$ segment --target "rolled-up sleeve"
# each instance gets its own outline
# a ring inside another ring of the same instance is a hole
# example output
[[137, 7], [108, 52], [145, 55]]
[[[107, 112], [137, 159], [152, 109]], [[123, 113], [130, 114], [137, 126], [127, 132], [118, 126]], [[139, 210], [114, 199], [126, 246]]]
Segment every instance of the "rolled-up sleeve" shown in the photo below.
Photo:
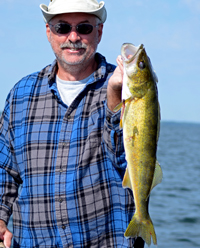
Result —
[[105, 120], [103, 136], [103, 140], [105, 144], [107, 154], [112, 162], [114, 166], [121, 168], [125, 168], [126, 166], [125, 154], [123, 142], [123, 134], [122, 130], [119, 125], [120, 123], [120, 119], [121, 111], [119, 110], [118, 112], [114, 113], [106, 106], [106, 120]]

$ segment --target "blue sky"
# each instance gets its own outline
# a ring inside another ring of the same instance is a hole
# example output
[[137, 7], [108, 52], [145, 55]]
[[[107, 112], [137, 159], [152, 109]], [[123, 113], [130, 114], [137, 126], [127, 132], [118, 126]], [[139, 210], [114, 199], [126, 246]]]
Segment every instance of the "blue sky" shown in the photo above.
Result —
[[[102, 53], [106, 57], [109, 62], [116, 64], [116, 57], [120, 54], [121, 46], [124, 42], [128, 42], [138, 45], [143, 43], [157, 73], [159, 80], [158, 86], [162, 120], [175, 121], [200, 122], [200, 0], [109, 0], [105, 0], [105, 2], [108, 14], [108, 18], [105, 24], [103, 38], [99, 46], [98, 51]], [[23, 77], [33, 72], [38, 71], [54, 60], [54, 55], [47, 40], [45, 32], [45, 26], [39, 6], [40, 2], [48, 5], [49, 0], [0, 0], [1, 15], [0, 16], [0, 63], [1, 79], [0, 102], [0, 109], [1, 111], [4, 107], [6, 97], [13, 85]]]

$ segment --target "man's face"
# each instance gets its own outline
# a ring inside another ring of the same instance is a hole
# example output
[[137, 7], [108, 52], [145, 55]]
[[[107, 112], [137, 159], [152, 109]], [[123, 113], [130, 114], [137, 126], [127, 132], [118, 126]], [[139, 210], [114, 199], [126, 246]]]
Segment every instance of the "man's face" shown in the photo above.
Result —
[[[94, 26], [98, 25], [97, 18], [93, 15], [82, 13], [70, 13], [68, 14], [61, 14], [54, 17], [50, 22], [50, 24], [46, 24], [46, 31], [49, 42], [50, 42], [59, 64], [63, 67], [73, 65], [77, 65], [89, 64], [94, 62], [94, 56], [98, 45], [101, 39], [102, 34], [103, 24], [101, 24], [96, 27], [94, 27], [92, 33], [88, 34], [79, 34], [74, 26], [81, 23], [88, 23]], [[67, 23], [73, 26], [71, 31], [66, 34], [58, 34], [55, 29], [51, 24], [54, 25], [58, 23]]]

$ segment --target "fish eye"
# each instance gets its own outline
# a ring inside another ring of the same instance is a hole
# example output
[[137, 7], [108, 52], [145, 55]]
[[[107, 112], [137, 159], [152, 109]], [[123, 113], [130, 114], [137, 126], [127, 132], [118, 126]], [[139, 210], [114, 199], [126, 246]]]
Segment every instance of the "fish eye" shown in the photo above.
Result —
[[140, 61], [138, 65], [140, 69], [144, 69], [146, 67], [144, 62], [142, 61]]

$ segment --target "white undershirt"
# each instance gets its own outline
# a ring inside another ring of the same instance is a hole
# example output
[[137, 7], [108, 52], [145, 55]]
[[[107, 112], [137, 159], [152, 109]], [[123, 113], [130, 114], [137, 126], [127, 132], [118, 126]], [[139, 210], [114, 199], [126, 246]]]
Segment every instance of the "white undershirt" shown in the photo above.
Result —
[[56, 77], [56, 81], [58, 90], [60, 94], [62, 100], [65, 104], [69, 106], [73, 101], [76, 97], [90, 81], [92, 82], [93, 80], [90, 80], [93, 76], [94, 73], [93, 72], [90, 76], [82, 80], [78, 81], [67, 81], [60, 79], [57, 75]]

